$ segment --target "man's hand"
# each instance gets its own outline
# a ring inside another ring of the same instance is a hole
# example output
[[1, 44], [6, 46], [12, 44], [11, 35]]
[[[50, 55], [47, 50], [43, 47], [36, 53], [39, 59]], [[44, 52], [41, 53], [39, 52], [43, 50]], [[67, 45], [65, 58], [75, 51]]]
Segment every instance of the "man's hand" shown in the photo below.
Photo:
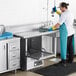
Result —
[[58, 22], [55, 26], [55, 28], [59, 28], [60, 26], [60, 24]]
[[54, 30], [55, 30], [59, 28], [60, 26], [60, 24], [58, 22], [56, 25], [51, 28]]
[[59, 15], [61, 15], [61, 12], [57, 10], [56, 13]]
[[52, 8], [52, 12], [55, 12], [59, 15], [61, 15], [61, 12], [57, 10], [56, 6]]

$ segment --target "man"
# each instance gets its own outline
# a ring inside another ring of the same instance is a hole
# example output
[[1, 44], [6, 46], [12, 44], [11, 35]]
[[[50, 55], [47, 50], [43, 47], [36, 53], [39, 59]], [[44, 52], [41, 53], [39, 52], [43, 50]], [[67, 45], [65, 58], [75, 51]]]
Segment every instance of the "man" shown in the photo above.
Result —
[[[73, 48], [72, 41], [74, 36], [75, 30], [74, 32], [73, 24], [74, 18], [72, 14], [68, 9], [69, 4], [68, 4], [64, 2], [62, 2], [61, 4], [60, 2], [60, 8], [61, 12], [60, 16], [59, 21], [53, 28], [55, 31], [55, 29], [59, 28], [60, 34], [60, 38], [61, 52], [61, 63], [64, 65], [66, 65], [66, 59], [67, 61], [67, 62], [72, 63], [73, 61]], [[56, 9], [56, 6], [55, 8], [54, 6], [53, 11], [58, 13]]]

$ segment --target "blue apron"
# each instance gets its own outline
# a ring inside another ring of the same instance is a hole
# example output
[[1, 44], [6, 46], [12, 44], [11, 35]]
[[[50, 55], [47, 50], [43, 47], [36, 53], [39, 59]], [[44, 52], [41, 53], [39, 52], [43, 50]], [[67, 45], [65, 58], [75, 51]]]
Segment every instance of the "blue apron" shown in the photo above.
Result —
[[59, 29], [60, 33], [60, 43], [61, 55], [61, 59], [65, 59], [64, 60], [66, 59], [67, 51], [67, 40], [68, 34], [65, 23], [63, 23], [60, 27]]
[[[60, 33], [60, 43], [61, 55], [61, 59], [65, 60], [67, 55], [67, 42], [68, 34], [65, 23], [63, 23], [60, 27], [59, 29]], [[74, 35], [72, 40], [73, 50], [74, 54], [75, 54], [74, 41]]]

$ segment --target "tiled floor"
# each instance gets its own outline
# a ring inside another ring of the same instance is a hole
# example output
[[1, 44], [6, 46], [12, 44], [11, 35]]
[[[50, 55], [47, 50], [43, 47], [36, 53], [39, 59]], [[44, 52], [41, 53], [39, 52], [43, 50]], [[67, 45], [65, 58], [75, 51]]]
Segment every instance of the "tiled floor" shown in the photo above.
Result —
[[[15, 75], [14, 71], [8, 73], [0, 74], [0, 76], [43, 76], [29, 71], [22, 71], [18, 70]], [[45, 60], [45, 66], [43, 67], [54, 64], [54, 62], [51, 62], [50, 59], [46, 59], [48, 60]], [[76, 73], [72, 73], [74, 74], [67, 75], [70, 76], [76, 76]], [[74, 62], [76, 62], [76, 58], [75, 56]]]

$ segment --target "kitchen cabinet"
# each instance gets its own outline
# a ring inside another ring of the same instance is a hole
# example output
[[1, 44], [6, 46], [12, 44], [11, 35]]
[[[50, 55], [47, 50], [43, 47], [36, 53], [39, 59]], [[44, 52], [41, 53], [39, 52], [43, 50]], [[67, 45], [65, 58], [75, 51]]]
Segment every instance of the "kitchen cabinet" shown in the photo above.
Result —
[[16, 38], [17, 39], [13, 39], [8, 42], [8, 69], [11, 70], [15, 70], [19, 68], [20, 68], [20, 39]]
[[7, 64], [7, 60], [6, 62], [7, 59], [6, 52], [6, 42], [0, 41], [0, 72], [3, 71], [7, 70], [7, 66], [6, 68]]
[[18, 38], [14, 37], [14, 38], [3, 40], [0, 41], [0, 73], [3, 73], [9, 71], [15, 70], [20, 68], [20, 38]]

